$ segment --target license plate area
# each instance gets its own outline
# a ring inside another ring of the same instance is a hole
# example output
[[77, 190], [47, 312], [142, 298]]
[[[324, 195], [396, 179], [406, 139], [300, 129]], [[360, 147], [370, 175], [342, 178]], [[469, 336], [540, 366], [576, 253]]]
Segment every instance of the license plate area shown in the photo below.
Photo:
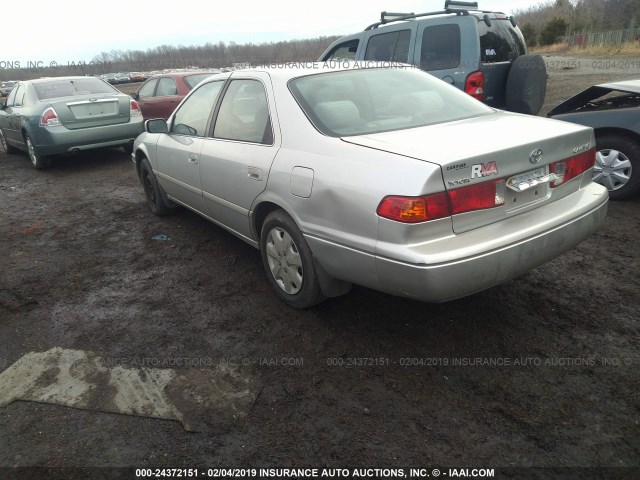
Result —
[[86, 103], [70, 104], [69, 107], [75, 118], [79, 120], [89, 119], [117, 115], [119, 110], [119, 104], [117, 100], [115, 101], [88, 102]]
[[513, 176], [507, 179], [505, 193], [505, 208], [508, 210], [519, 208], [547, 198], [549, 194], [550, 184], [556, 178], [554, 174], [549, 174], [546, 166]]

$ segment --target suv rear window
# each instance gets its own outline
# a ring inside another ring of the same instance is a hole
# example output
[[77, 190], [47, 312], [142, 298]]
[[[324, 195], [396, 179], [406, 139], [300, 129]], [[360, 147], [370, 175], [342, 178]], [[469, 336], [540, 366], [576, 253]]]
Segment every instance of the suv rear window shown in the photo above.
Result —
[[365, 60], [384, 61], [389, 61], [405, 63], [408, 62], [408, 56], [411, 30], [402, 30], [376, 35], [371, 37], [368, 43], [365, 55]]
[[526, 54], [526, 50], [523, 39], [518, 34], [515, 29], [511, 27], [511, 23], [507, 20], [492, 19], [492, 26], [488, 27], [482, 20], [478, 24], [478, 28], [480, 36], [481, 60], [483, 63], [504, 62], [510, 61], [514, 59], [518, 56]]
[[420, 68], [427, 71], [449, 69], [458, 67], [460, 63], [461, 51], [461, 37], [459, 24], [443, 24], [426, 27], [424, 30], [422, 40], [421, 51]]

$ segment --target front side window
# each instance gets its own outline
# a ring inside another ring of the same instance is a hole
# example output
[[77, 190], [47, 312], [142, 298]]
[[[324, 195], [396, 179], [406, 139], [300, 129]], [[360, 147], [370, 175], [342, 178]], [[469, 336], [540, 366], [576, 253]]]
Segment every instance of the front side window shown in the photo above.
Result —
[[14, 106], [17, 88], [14, 87], [8, 96], [6, 104], [8, 106]]
[[349, 136], [378, 133], [386, 131], [406, 129], [453, 121], [493, 113], [492, 109], [476, 101], [461, 91], [452, 88], [440, 80], [425, 72], [408, 68], [379, 68], [351, 70], [311, 75], [294, 79], [289, 82], [289, 88], [310, 121], [324, 134], [330, 136]]
[[191, 89], [192, 89], [199, 83], [212, 75], [212, 73], [206, 73], [202, 74], [197, 74], [184, 77], [184, 81], [187, 86]]
[[264, 86], [259, 80], [245, 80], [233, 80], [230, 84], [221, 103], [214, 130], [214, 137], [224, 139], [273, 145], [273, 138], [266, 94]]
[[205, 136], [207, 125], [215, 104], [224, 82], [222, 81], [208, 83], [195, 90], [191, 95], [179, 108], [175, 115], [171, 126], [170, 133], [181, 135], [196, 136]]
[[408, 59], [409, 47], [411, 32], [410, 30], [402, 30], [376, 35], [371, 37], [368, 43], [365, 55], [365, 60], [384, 61], [389, 61], [407, 63]]
[[325, 61], [336, 60], [355, 60], [357, 50], [359, 42], [358, 38], [344, 43], [340, 44], [333, 48], [333, 49], [325, 59]]
[[426, 27], [423, 32], [420, 59], [420, 68], [426, 71], [440, 70], [456, 68], [459, 66], [461, 54], [461, 40], [460, 27], [456, 24], [443, 24]]

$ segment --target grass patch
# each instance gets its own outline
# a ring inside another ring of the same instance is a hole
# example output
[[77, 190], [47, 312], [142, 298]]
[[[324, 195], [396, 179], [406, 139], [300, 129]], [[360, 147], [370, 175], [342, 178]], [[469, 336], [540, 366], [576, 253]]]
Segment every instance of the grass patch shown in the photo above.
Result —
[[570, 53], [576, 55], [592, 56], [597, 57], [607, 57], [611, 56], [622, 57], [640, 57], [640, 42], [627, 42], [627, 43], [616, 45], [596, 45], [584, 47], [579, 47], [569, 48], [566, 44], [562, 43], [540, 47], [530, 48], [530, 52], [539, 54], [548, 53], [557, 53], [555, 54]]

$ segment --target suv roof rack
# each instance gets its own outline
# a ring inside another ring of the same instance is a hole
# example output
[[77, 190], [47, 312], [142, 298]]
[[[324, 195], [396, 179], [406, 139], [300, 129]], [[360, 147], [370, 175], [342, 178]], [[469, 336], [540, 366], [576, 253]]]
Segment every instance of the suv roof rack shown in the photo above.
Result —
[[[381, 12], [380, 21], [370, 25], [365, 28], [366, 31], [378, 28], [379, 26], [394, 22], [409, 20], [421, 17], [446, 14], [469, 15], [471, 11], [479, 12], [484, 14], [493, 13], [502, 13], [482, 10], [478, 10], [478, 3], [474, 2], [455, 0], [445, 0], [445, 9], [438, 11], [414, 14], [416, 13], [403, 13], [389, 12], [385, 11]], [[489, 22], [489, 17], [485, 18], [485, 22]]]

